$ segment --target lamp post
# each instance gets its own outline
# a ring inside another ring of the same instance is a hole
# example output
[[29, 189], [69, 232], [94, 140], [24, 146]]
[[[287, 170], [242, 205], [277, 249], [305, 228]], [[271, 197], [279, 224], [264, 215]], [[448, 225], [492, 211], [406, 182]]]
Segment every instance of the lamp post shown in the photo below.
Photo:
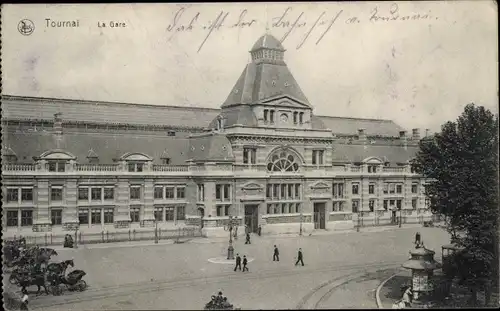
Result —
[[303, 228], [303, 208], [301, 203], [300, 210], [300, 228], [299, 235], [302, 236]]
[[402, 220], [402, 210], [400, 207], [399, 212], [399, 228], [401, 228]]
[[234, 248], [232, 245], [232, 239], [233, 221], [232, 216], [229, 216], [229, 242], [227, 259], [229, 260], [233, 260], [234, 258]]

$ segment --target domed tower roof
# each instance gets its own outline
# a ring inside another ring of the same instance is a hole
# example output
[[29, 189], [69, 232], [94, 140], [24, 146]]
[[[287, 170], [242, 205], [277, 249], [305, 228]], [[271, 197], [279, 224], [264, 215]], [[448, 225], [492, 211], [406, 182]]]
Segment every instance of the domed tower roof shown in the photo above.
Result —
[[268, 49], [283, 51], [286, 51], [280, 41], [273, 36], [269, 34], [265, 34], [258, 39], [252, 48], [250, 52], [255, 51], [263, 48]]

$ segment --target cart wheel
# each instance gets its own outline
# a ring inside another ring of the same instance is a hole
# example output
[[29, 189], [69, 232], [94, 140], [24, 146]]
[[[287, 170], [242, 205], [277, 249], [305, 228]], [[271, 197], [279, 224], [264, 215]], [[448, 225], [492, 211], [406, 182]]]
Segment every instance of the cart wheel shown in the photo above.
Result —
[[84, 291], [87, 287], [87, 285], [85, 281], [84, 280], [80, 280], [78, 283], [79, 286], [78, 287], [79, 291]]
[[60, 295], [62, 290], [61, 289], [58, 285], [54, 285], [50, 287], [50, 292], [55, 296], [56, 296]]

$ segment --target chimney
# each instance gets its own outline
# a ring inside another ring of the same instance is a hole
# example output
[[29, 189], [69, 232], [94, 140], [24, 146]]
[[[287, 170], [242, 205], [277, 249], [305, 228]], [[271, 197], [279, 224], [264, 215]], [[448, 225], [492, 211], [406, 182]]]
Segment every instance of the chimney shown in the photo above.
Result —
[[53, 128], [54, 134], [58, 135], [62, 135], [62, 122], [61, 113], [57, 113], [55, 114], [54, 115], [54, 121]]
[[418, 128], [414, 128], [416, 129], [412, 129], [412, 139], [415, 140], [419, 140], [420, 138], [420, 132]]
[[407, 132], [405, 131], [400, 131], [399, 134], [399, 136], [404, 146], [405, 150], [407, 149]]
[[365, 129], [363, 128], [359, 128], [358, 131], [358, 139], [362, 141], [365, 141], [366, 140], [366, 136]]

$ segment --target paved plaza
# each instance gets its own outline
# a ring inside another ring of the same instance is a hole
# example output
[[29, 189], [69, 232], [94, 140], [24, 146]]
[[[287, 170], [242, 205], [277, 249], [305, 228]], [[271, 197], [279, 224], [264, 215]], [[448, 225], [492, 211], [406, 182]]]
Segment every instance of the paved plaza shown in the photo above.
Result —
[[[233, 265], [213, 263], [208, 259], [224, 256], [227, 250], [227, 240], [195, 240], [182, 244], [139, 245], [132, 247], [111, 246], [88, 249], [82, 248], [61, 250], [55, 260], [75, 259], [75, 268], [88, 272], [85, 278], [90, 287], [84, 292], [66, 292], [61, 296], [45, 296], [33, 297], [30, 302], [31, 309], [50, 310], [91, 310], [106, 309], [121, 310], [144, 309], [201, 309], [214, 293], [221, 290], [235, 306], [245, 309], [286, 308], [335, 308], [372, 307], [375, 301], [353, 299], [359, 296], [345, 285], [349, 280], [363, 282], [365, 289], [362, 297], [371, 295], [380, 282], [378, 278], [363, 278], [364, 274], [384, 270], [381, 275], [389, 274], [407, 259], [416, 230], [420, 231], [429, 249], [434, 249], [439, 260], [441, 245], [448, 243], [448, 234], [441, 228], [396, 228], [386, 232], [354, 232], [328, 235], [293, 237], [264, 237], [252, 236], [252, 244], [245, 246], [243, 238], [234, 242], [235, 252], [254, 259], [249, 265], [250, 272], [233, 272]], [[293, 266], [298, 247], [303, 249], [305, 266]], [[280, 250], [280, 262], [272, 262], [273, 247], [276, 243]], [[349, 293], [338, 295], [333, 291], [334, 286]], [[37, 290], [33, 286], [30, 291]], [[319, 295], [320, 291], [327, 293]]]

